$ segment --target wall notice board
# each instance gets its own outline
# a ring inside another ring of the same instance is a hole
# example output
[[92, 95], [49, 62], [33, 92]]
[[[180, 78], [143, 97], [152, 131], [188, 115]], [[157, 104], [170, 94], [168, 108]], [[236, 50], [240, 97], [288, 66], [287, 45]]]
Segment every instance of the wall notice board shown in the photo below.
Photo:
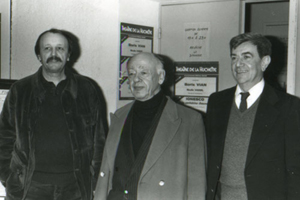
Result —
[[0, 79], [0, 113], [2, 110], [2, 108], [6, 97], [9, 90], [11, 86], [16, 80], [4, 79]]
[[129, 88], [128, 81], [127, 68], [126, 70], [128, 59], [137, 54], [143, 52], [153, 52], [153, 27], [144, 26], [132, 24], [125, 23], [121, 23], [121, 27], [120, 50], [120, 58], [119, 81], [119, 100], [132, 100], [134, 99]]
[[218, 83], [219, 67], [218, 62], [175, 62], [175, 79], [174, 94], [176, 98], [185, 105], [201, 111], [206, 112], [208, 97], [214, 92], [218, 91]]

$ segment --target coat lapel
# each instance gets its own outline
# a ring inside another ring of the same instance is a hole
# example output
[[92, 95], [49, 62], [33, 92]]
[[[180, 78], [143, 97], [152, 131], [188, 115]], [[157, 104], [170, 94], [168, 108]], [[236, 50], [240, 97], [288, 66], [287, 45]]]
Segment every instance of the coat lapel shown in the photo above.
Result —
[[264, 141], [270, 133], [270, 129], [276, 120], [279, 114], [279, 112], [274, 106], [274, 105], [278, 100], [278, 96], [270, 86], [266, 84], [263, 92], [258, 106], [256, 115], [250, 140], [250, 141], [246, 163], [246, 167], [249, 165], [259, 149], [264, 142]]
[[178, 116], [176, 103], [174, 102], [173, 102], [169, 97], [160, 119], [149, 150], [140, 178], [141, 179], [149, 170], [155, 163], [164, 151], [168, 146], [168, 145], [176, 133], [181, 124], [181, 120]]
[[109, 135], [111, 135], [111, 137], [108, 137], [108, 140], [110, 141], [106, 141], [106, 143], [111, 145], [112, 146], [108, 147], [110, 150], [109, 155], [107, 156], [109, 160], [108, 162], [111, 168], [113, 168], [118, 147], [122, 133], [125, 122], [129, 112], [133, 104], [134, 103], [131, 103], [127, 105], [126, 106], [122, 112], [113, 114], [112, 113], [110, 114], [111, 120], [111, 125], [113, 126], [110, 126]]

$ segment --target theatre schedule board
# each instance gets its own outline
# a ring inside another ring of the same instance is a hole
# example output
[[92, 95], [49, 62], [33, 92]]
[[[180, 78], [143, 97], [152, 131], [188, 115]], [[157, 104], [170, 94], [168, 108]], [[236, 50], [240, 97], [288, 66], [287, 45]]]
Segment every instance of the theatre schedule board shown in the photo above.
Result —
[[219, 62], [175, 62], [175, 77], [174, 96], [178, 99], [185, 105], [201, 111], [206, 112], [208, 98], [212, 93], [217, 91], [218, 89]]
[[120, 58], [119, 81], [119, 100], [130, 100], [134, 99], [129, 87], [127, 69], [127, 63], [129, 59], [136, 54], [142, 52], [148, 52], [153, 53], [153, 27], [125, 23], [121, 23], [120, 28], [121, 28], [120, 33], [121, 33], [120, 44]]

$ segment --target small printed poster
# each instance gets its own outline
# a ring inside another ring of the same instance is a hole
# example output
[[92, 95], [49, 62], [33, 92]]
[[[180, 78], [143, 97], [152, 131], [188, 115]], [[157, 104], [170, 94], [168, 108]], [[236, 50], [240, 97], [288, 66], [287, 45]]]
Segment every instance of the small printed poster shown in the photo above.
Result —
[[0, 89], [0, 111], [1, 113], [4, 103], [4, 102], [9, 91], [8, 89]]
[[120, 50], [120, 58], [119, 81], [119, 100], [130, 100], [134, 99], [129, 87], [127, 71], [127, 63], [129, 59], [136, 54], [142, 52], [153, 52], [153, 27], [150, 27], [125, 23], [121, 23], [121, 27]]
[[208, 101], [208, 97], [214, 92], [218, 91], [218, 84], [219, 66], [218, 62], [176, 62], [175, 65], [175, 86], [174, 93], [175, 97], [179, 99], [183, 104], [194, 108], [201, 111], [206, 112], [207, 103]]
[[186, 61], [200, 61], [209, 60], [210, 33], [211, 29], [210, 26], [210, 22], [201, 22], [197, 23], [185, 23], [184, 26], [184, 36], [185, 36], [184, 40], [186, 56]]

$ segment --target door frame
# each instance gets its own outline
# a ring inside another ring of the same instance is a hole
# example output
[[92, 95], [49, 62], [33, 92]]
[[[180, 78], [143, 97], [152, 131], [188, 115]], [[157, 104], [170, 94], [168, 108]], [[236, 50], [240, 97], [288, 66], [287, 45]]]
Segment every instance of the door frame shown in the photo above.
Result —
[[245, 20], [246, 4], [249, 3], [253, 3], [274, 2], [289, 2], [289, 24], [288, 45], [288, 51], [287, 76], [287, 85], [286, 92], [295, 95], [296, 87], [296, 83], [297, 53], [297, 33], [298, 15], [299, 11], [298, 10], [298, 0], [241, 0], [241, 4], [240, 29], [241, 27], [240, 31], [242, 34], [245, 30]]

